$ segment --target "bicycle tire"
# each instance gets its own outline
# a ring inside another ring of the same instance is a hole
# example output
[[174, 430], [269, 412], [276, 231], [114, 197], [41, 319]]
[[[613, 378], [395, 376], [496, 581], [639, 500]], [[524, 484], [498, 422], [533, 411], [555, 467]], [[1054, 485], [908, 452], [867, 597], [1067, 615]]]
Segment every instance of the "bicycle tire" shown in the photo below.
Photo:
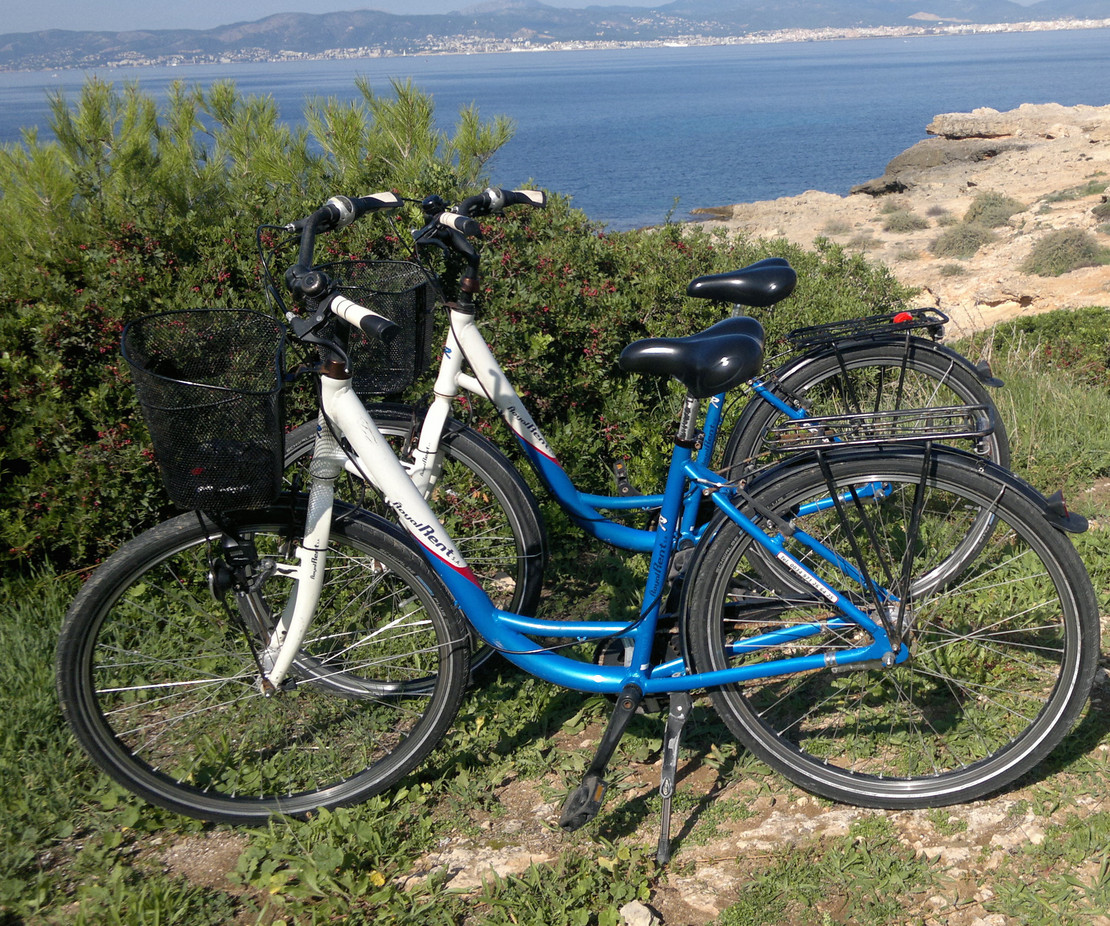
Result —
[[[906, 502], [919, 482], [926, 487], [917, 554], [922, 572], [944, 554], [945, 537], [958, 543], [977, 508], [990, 507], [996, 527], [976, 562], [944, 584], [911, 582], [911, 659], [893, 668], [870, 667], [837, 674], [826, 669], [712, 689], [712, 704], [732, 733], [764, 762], [804, 789], [845, 803], [884, 808], [922, 808], [972, 800], [1003, 788], [1042, 760], [1070, 731], [1090, 693], [1099, 653], [1098, 608], [1084, 565], [1066, 536], [1048, 524], [1028, 488], [998, 468], [961, 453], [938, 447], [926, 473], [920, 447], [881, 452], [831, 451], [826, 458], [836, 486], [857, 486], [877, 479], [889, 484], [889, 495], [850, 512], [852, 530], [863, 543], [862, 521], [865, 515], [876, 532], [874, 546], [888, 563], [897, 563], [906, 545]], [[691, 657], [699, 672], [720, 669], [746, 658], [725, 648], [752, 634], [828, 618], [836, 613], [814, 594], [805, 596], [764, 583], [746, 565], [750, 541], [731, 520], [717, 519], [692, 564], [685, 618]], [[751, 511], [773, 511], [787, 520], [807, 498], [826, 497], [830, 490], [814, 458], [800, 458], [768, 473], [750, 486]], [[821, 632], [755, 658], [833, 653], [837, 648], [859, 645], [864, 631], [837, 630], [826, 623]], [[795, 523], [853, 562], [845, 528], [832, 512], [795, 519]], [[797, 555], [837, 587], [827, 567], [815, 566], [813, 556]], [[871, 556], [872, 576], [881, 576], [878, 559]]]
[[[805, 409], [812, 416], [835, 415], [908, 408], [984, 406], [989, 409], [994, 423], [994, 432], [978, 441], [974, 452], [1005, 468], [1009, 466], [1010, 450], [1007, 432], [988, 391], [967, 361], [955, 351], [928, 339], [912, 339], [862, 341], [818, 350], [789, 361], [768, 379], [779, 396]], [[732, 478], [771, 465], [785, 455], [769, 448], [767, 439], [771, 429], [788, 425], [790, 420], [771, 404], [756, 395], [743, 410], [726, 446], [721, 467]], [[957, 573], [974, 559], [988, 539], [994, 524], [986, 512], [970, 523], [967, 536], [933, 572], [932, 581], [942, 581], [947, 573]], [[790, 445], [788, 434], [776, 446]]]
[[[548, 553], [546, 530], [538, 504], [527, 484], [505, 455], [490, 441], [457, 421], [450, 421], [443, 434], [444, 469], [429, 499], [434, 511], [440, 516], [457, 546], [497, 607], [528, 616], [534, 616], [540, 602]], [[366, 406], [381, 432], [403, 453], [402, 443], [411, 437], [415, 419], [411, 407], [381, 404]], [[285, 443], [285, 464], [287, 471], [312, 453], [317, 424], [309, 421], [287, 433]], [[337, 485], [337, 494], [352, 503], [363, 495], [363, 485], [344, 487], [342, 482]], [[369, 505], [380, 516], [392, 518], [392, 510], [375, 495]], [[475, 664], [484, 656], [484, 652], [476, 654]]]
[[[1005, 426], [987, 388], [965, 358], [946, 346], [921, 338], [854, 342], [834, 349], [822, 348], [791, 360], [765, 378], [765, 383], [782, 399], [804, 408], [811, 417], [914, 408], [968, 406], [986, 406], [993, 414], [995, 432], [981, 440], [980, 455], [1007, 469], [1010, 462], [1010, 448]], [[755, 395], [743, 409], [730, 435], [721, 458], [721, 471], [737, 479], [743, 472], [775, 461], [766, 443], [770, 429], [789, 423], [789, 419], [770, 403]]]
[[[367, 513], [341, 508], [334, 524], [322, 602], [285, 687], [266, 695], [261, 691], [255, 655], [262, 633], [247, 633], [232, 600], [226, 610], [209, 591], [210, 556], [223, 534], [213, 522], [192, 512], [160, 524], [124, 545], [92, 574], [68, 611], [62, 627], [56, 659], [58, 693], [65, 718], [82, 747], [108, 776], [153, 804], [199, 819], [236, 824], [260, 824], [274, 814], [303, 816], [317, 809], [355, 803], [386, 789], [418, 765], [445, 735], [460, 705], [469, 679], [467, 629], [441, 582], [399, 529]], [[295, 541], [306, 510], [303, 499], [264, 510], [231, 513], [223, 523], [254, 539], [262, 556], [287, 551]], [[279, 615], [292, 581], [272, 574], [260, 593]]]

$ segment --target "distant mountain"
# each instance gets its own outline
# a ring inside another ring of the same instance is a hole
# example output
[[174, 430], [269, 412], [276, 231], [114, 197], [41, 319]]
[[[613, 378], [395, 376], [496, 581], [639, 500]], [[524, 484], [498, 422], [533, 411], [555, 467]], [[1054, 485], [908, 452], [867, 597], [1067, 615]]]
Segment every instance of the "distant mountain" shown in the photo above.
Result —
[[232, 60], [258, 60], [276, 57], [316, 56], [335, 51], [345, 54], [396, 54], [435, 51], [479, 51], [541, 46], [555, 42], [635, 42], [737, 36], [776, 30], [938, 25], [958, 23], [1010, 23], [1071, 18], [1110, 19], [1110, 0], [1043, 0], [1029, 7], [1005, 0], [676, 0], [648, 9], [612, 5], [575, 9], [554, 8], [534, 0], [488, 0], [453, 13], [434, 15], [395, 15], [368, 9], [315, 15], [287, 13], [206, 30], [147, 30], [123, 32], [83, 32], [58, 30], [0, 35], [0, 69], [23, 69]]
[[659, 8], [662, 11], [693, 18], [716, 20], [756, 31], [799, 28], [903, 26], [931, 22], [1006, 23], [1073, 18], [1110, 18], [1110, 2], [1106, 0], [1043, 0], [1030, 6], [1025, 6], [1006, 0], [772, 0], [676, 0]]

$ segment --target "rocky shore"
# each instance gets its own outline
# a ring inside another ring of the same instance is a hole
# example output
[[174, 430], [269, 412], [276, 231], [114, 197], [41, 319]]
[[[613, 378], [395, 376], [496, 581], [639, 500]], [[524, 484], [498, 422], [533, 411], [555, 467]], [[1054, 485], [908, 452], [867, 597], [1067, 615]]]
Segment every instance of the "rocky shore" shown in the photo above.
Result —
[[[1019, 314], [1110, 303], [1110, 265], [1083, 268], [1055, 277], [1029, 275], [1020, 269], [1036, 242], [1058, 229], [1080, 229], [1091, 233], [1103, 247], [1110, 247], [1110, 222], [1106, 216], [1110, 177], [1110, 106], [1025, 105], [1006, 113], [988, 109], [938, 115], [925, 129], [930, 136], [892, 159], [881, 177], [860, 184], [846, 196], [814, 191], [772, 201], [723, 207], [703, 212], [706, 222], [757, 237], [782, 237], [808, 247], [821, 236], [887, 264], [901, 281], [921, 289], [917, 304], [934, 306], [952, 316], [952, 334], [979, 329]], [[1024, 207], [994, 231], [995, 238], [967, 260], [936, 256], [933, 246], [945, 229], [962, 220], [977, 195], [986, 191], [1012, 197]], [[913, 221], [894, 221], [894, 215], [915, 217]]]

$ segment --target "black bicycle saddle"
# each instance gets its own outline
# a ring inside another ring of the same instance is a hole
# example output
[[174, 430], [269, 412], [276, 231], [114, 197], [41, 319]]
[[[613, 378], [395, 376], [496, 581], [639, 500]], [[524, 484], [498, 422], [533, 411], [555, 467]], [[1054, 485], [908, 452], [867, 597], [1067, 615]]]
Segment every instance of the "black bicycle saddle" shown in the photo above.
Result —
[[725, 273], [698, 277], [689, 283], [686, 292], [688, 296], [752, 307], [765, 308], [777, 303], [791, 294], [796, 284], [797, 274], [785, 259], [774, 257], [763, 259], [746, 267]]
[[672, 377], [682, 384], [694, 398], [705, 398], [730, 389], [751, 378], [760, 370], [763, 359], [764, 333], [762, 325], [754, 318], [739, 316], [723, 320], [700, 332], [683, 338], [650, 338], [637, 341], [627, 346], [619, 357], [619, 367], [628, 372]]

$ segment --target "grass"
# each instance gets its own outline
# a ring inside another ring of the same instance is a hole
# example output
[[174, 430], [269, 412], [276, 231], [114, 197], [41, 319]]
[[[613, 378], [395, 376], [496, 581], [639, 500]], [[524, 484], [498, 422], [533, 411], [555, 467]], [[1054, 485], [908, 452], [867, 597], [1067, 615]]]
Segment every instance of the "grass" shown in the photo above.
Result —
[[[355, 924], [620, 924], [620, 907], [636, 900], [666, 912], [666, 923], [766, 924], [942, 922], [951, 914], [1026, 923], [1091, 923], [1110, 906], [1110, 711], [1099, 701], [1060, 750], [1008, 792], [974, 805], [908, 813], [854, 810], [804, 795], [738, 747], [704, 705], [696, 707], [681, 764], [674, 831], [676, 853], [667, 871], [653, 865], [659, 797], [654, 793], [661, 728], [659, 716], [636, 717], [615, 761], [613, 790], [598, 820], [573, 835], [551, 830], [546, 820], [588, 762], [609, 706], [605, 699], [570, 694], [506, 670], [492, 673], [471, 693], [448, 740], [415, 775], [379, 798], [303, 821], [276, 820], [266, 828], [233, 830], [164, 813], [115, 788], [86, 762], [62, 724], [53, 689], [53, 649], [59, 623], [81, 577], [29, 571], [0, 583], [0, 675], [7, 717], [0, 729], [0, 924], [256, 924], [345, 922]], [[1087, 490], [1110, 477], [1110, 371], [1110, 310], [1045, 315], [1004, 325], [959, 347], [970, 355], [986, 357], [1007, 386], [994, 392], [1012, 436], [1016, 469], [1041, 489], [1064, 488], [1073, 508], [1109, 524], [1110, 499]], [[547, 607], [553, 614], [605, 609], [605, 600], [626, 596], [642, 566], [575, 544], [569, 532], [560, 533]], [[501, 851], [521, 847], [548, 859], [459, 892], [440, 874], [405, 879], [454, 848], [484, 845]], [[1105, 607], [1110, 591], [1110, 529], [1099, 527], [1075, 538]], [[694, 911], [677, 901], [697, 883], [714, 892], [716, 912]], [[206, 870], [199, 861], [219, 850], [219, 863]]]
[[1106, 181], [1091, 179], [1087, 183], [1050, 194], [1044, 197], [1044, 201], [1049, 203], [1054, 202], [1072, 201], [1090, 196], [1105, 193], [1110, 184]]
[[989, 358], [995, 373], [1006, 385], [993, 395], [1010, 432], [1014, 468], [1037, 486], [1080, 491], [1110, 473], [1110, 434], [1103, 423], [1110, 420], [1110, 375], [1106, 369], [1110, 352], [1110, 311], [1098, 308], [1061, 312], [1005, 323], [978, 337], [969, 349]]

